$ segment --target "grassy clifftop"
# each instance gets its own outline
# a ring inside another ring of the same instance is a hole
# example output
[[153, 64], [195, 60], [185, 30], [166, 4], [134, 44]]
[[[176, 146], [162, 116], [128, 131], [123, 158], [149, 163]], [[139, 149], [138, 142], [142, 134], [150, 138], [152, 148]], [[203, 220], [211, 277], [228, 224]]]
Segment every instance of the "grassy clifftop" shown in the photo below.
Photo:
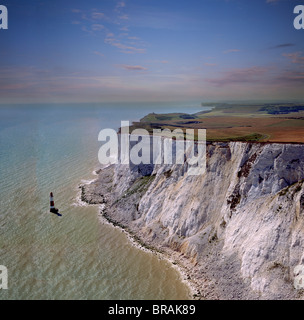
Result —
[[220, 103], [216, 104], [207, 104], [201, 103], [203, 107], [208, 105], [213, 107], [212, 110], [199, 112], [194, 114], [180, 113], [174, 113], [162, 114], [150, 113], [138, 122], [134, 122], [131, 129], [139, 128], [143, 128], [152, 133], [154, 129], [162, 129], [166, 128], [173, 130], [177, 128], [185, 129], [207, 129], [207, 141], [247, 141], [304, 143], [304, 104], [256, 104], [252, 105], [240, 104], [226, 104]]

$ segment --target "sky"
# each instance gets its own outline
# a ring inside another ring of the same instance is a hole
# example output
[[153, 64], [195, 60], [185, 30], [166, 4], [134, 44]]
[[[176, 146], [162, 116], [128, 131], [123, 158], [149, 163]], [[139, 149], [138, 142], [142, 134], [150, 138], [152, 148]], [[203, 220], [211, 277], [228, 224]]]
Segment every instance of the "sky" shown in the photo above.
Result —
[[272, 100], [289, 101], [304, 100], [304, 29], [296, 30], [293, 24], [295, 18], [294, 7], [304, 2], [294, 0], [91, 0], [0, 0], [0, 4], [8, 8], [8, 30], [0, 29], [0, 103], [83, 102], [190, 101]]

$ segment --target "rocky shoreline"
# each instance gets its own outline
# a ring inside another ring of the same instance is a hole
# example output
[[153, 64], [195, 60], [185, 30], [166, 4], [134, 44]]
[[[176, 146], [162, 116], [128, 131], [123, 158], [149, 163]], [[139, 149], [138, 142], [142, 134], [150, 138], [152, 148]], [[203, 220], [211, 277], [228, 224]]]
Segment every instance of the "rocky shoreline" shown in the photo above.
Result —
[[[80, 200], [85, 203], [89, 205], [95, 205], [99, 204], [99, 218], [101, 222], [108, 224], [122, 232], [125, 233], [128, 239], [133, 246], [141, 250], [154, 255], [159, 259], [165, 259], [171, 263], [173, 268], [174, 268], [180, 273], [181, 281], [185, 282], [188, 287], [190, 292], [189, 299], [198, 300], [204, 299], [202, 294], [201, 296], [200, 290], [200, 286], [195, 280], [191, 278], [191, 271], [185, 266], [185, 262], [183, 258], [176, 255], [176, 252], [170, 252], [161, 250], [145, 241], [133, 231], [129, 229], [127, 225], [124, 225], [118, 221], [110, 217], [110, 215], [106, 213], [108, 208], [105, 198], [100, 199], [100, 193], [97, 197], [92, 194], [92, 183], [94, 188], [95, 183], [99, 183], [97, 178], [95, 181], [91, 181], [88, 183], [82, 184], [78, 187], [81, 190], [80, 195]], [[95, 172], [98, 175], [103, 171], [100, 169]]]
[[[237, 291], [240, 281], [235, 281], [236, 285], [235, 292], [224, 296], [217, 290], [218, 283], [214, 278], [214, 272], [217, 273], [217, 277], [221, 277], [225, 278], [225, 275], [231, 266], [227, 266], [227, 270], [213, 271], [211, 266], [217, 264], [217, 258], [220, 254], [221, 245], [215, 241], [212, 245], [213, 254], [206, 258], [205, 263], [199, 262], [194, 258], [188, 256], [182, 252], [173, 249], [168, 245], [157, 242], [152, 239], [128, 218], [124, 219], [116, 219], [115, 213], [120, 212], [119, 217], [123, 217], [121, 210], [127, 209], [129, 205], [133, 205], [145, 193], [147, 188], [141, 190], [135, 189], [128, 193], [120, 194], [113, 191], [113, 180], [112, 178], [115, 174], [116, 167], [112, 166], [96, 171], [98, 176], [96, 180], [89, 183], [80, 185], [81, 193], [80, 197], [82, 201], [90, 205], [99, 205], [100, 218], [103, 223], [107, 223], [120, 230], [125, 233], [133, 245], [140, 249], [153, 254], [161, 259], [165, 259], [171, 263], [173, 267], [177, 269], [181, 275], [181, 280], [187, 284], [191, 293], [189, 298], [193, 300], [208, 300], [231, 299], [237, 299], [243, 297]], [[136, 184], [136, 181], [141, 178], [136, 177], [135, 181], [128, 181], [127, 184]], [[257, 299], [257, 296], [252, 298]], [[227, 278], [232, 279], [232, 277]]]
[[304, 217], [304, 149], [302, 145], [260, 144], [230, 142], [207, 144], [207, 169], [204, 175], [196, 176], [186, 176], [187, 165], [160, 165], [152, 167], [148, 165], [129, 166], [125, 165], [112, 165], [99, 171], [95, 181], [81, 187], [81, 199], [87, 203], [101, 205], [101, 218], [127, 233], [132, 241], [142, 249], [166, 258], [181, 270], [183, 280], [187, 282], [192, 290], [192, 299], [213, 300], [289, 300], [304, 299], [303, 290], [296, 290], [293, 284], [295, 266], [304, 263], [303, 243]]

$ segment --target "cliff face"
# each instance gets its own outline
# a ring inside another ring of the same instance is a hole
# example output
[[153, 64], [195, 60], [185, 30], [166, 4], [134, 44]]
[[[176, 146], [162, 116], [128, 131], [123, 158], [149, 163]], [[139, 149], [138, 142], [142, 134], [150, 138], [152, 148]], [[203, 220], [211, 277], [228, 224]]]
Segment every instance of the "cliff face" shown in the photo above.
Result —
[[294, 266], [304, 263], [304, 145], [282, 144], [267, 144], [231, 142], [207, 144], [207, 169], [204, 175], [196, 176], [187, 176], [183, 165], [136, 166], [131, 168], [124, 165], [111, 166], [101, 172], [97, 181], [85, 190], [88, 198], [97, 198], [108, 203], [106, 214], [115, 220], [137, 233], [142, 240], [159, 248], [169, 248], [179, 253], [189, 263], [188, 267], [193, 270], [192, 276], [199, 284], [200, 292], [204, 297], [204, 290], [212, 293], [208, 298], [228, 298], [245, 299], [249, 298], [278, 299], [294, 299], [301, 298], [302, 291], [293, 289]]

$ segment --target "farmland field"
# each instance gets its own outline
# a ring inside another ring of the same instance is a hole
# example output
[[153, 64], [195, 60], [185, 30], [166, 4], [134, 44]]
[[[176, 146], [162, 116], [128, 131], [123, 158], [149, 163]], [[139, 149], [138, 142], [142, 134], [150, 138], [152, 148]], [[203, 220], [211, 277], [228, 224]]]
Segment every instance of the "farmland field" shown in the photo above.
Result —
[[212, 104], [213, 109], [209, 111], [204, 111], [193, 114], [179, 113], [160, 114], [152, 113], [147, 115], [138, 122], [134, 122], [131, 129], [139, 128], [143, 128], [152, 133], [154, 129], [162, 129], [166, 128], [173, 130], [177, 128], [185, 129], [207, 129], [207, 141], [243, 141], [276, 142], [283, 142], [304, 143], [304, 105], [298, 104], [259, 104], [255, 105], [237, 104]]

